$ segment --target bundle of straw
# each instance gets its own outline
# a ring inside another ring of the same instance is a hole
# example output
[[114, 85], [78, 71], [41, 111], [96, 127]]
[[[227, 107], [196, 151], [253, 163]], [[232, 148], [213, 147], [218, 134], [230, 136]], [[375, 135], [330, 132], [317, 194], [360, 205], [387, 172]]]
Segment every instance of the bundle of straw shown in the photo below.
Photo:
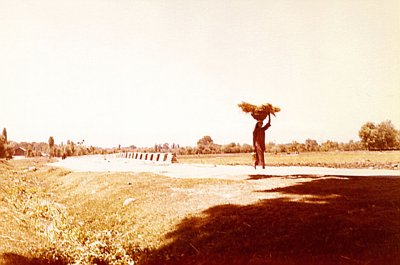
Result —
[[252, 117], [257, 120], [263, 120], [270, 114], [274, 115], [275, 117], [275, 113], [279, 112], [281, 108], [277, 107], [276, 107], [269, 103], [258, 106], [246, 102], [242, 102], [242, 103], [237, 105], [246, 113], [251, 113]]

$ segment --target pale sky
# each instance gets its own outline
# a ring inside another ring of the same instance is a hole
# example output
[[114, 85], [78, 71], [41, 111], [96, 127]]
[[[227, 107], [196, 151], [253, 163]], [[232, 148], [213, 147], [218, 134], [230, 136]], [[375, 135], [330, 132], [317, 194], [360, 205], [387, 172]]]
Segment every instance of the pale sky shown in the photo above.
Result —
[[180, 0], [141, 0], [0, 0], [0, 128], [6, 127], [10, 141], [48, 141], [49, 136], [53, 136], [56, 143], [85, 140], [88, 145], [111, 147], [121, 145], [152, 146], [156, 143], [177, 143], [183, 146], [194, 146], [204, 135], [210, 135], [215, 143], [224, 144], [234, 142], [251, 144], [255, 120], [236, 106], [242, 101], [256, 104], [271, 103], [281, 108], [266, 135], [266, 142], [284, 143], [312, 138], [320, 142], [328, 140], [342, 141], [357, 140], [360, 127], [368, 121], [379, 123], [389, 119], [400, 130], [400, 6], [398, 0], [294, 0], [290, 1], [268, 0], [206, 0], [202, 1]]

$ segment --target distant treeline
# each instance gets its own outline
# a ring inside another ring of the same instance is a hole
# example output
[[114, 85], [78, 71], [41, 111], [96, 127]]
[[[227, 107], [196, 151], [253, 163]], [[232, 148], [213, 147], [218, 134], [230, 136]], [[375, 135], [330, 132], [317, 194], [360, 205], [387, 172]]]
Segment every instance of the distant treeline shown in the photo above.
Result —
[[[266, 143], [266, 152], [275, 153], [289, 153], [312, 152], [346, 151], [375, 150], [400, 150], [400, 131], [396, 130], [391, 121], [385, 121], [376, 125], [370, 121], [364, 124], [359, 131], [359, 141], [339, 142], [328, 140], [319, 144], [315, 139], [307, 139], [303, 144], [296, 141], [284, 144], [277, 144], [272, 142]], [[209, 136], [205, 136], [197, 142], [196, 147], [181, 147], [173, 143], [171, 149], [169, 144], [157, 145], [153, 148], [145, 148], [139, 151], [155, 152], [160, 151], [171, 151], [179, 155], [206, 154], [241, 153], [249, 153], [253, 152], [253, 146], [249, 144], [241, 144], [233, 142], [225, 145], [214, 143], [213, 139]]]
[[68, 156], [77, 156], [86, 155], [103, 154], [112, 153], [113, 151], [112, 149], [100, 148], [101, 147], [86, 146], [81, 142], [74, 142], [70, 140], [65, 143], [58, 144], [60, 145], [55, 144], [50, 147], [50, 144], [45, 142], [9, 142], [9, 144], [13, 150], [20, 148], [25, 151], [25, 156], [30, 157], [45, 156], [49, 156], [62, 157], [63, 155]]
[[[327, 141], [320, 144], [315, 140], [307, 139], [303, 144], [295, 141], [291, 143], [281, 144], [277, 144], [272, 142], [266, 143], [266, 152], [273, 153], [291, 153], [327, 151], [350, 151], [365, 150], [365, 149], [360, 141], [355, 142], [350, 140], [348, 143], [340, 143], [332, 141]], [[254, 151], [253, 146], [248, 144], [231, 143], [226, 145], [215, 144], [210, 136], [206, 136], [199, 140], [196, 147], [186, 147], [177, 149], [177, 153], [182, 155], [201, 154], [246, 153], [250, 153]]]
[[[249, 144], [241, 144], [233, 142], [228, 144], [222, 145], [215, 143], [210, 136], [205, 136], [198, 140], [197, 145], [193, 147], [182, 147], [178, 144], [172, 143], [156, 144], [152, 147], [137, 147], [134, 145], [127, 147], [104, 148], [84, 145], [84, 140], [79, 142], [67, 141], [58, 145], [54, 143], [54, 138], [50, 136], [48, 142], [21, 142], [19, 143], [8, 140], [7, 131], [5, 127], [0, 137], [0, 158], [11, 158], [17, 150], [25, 152], [25, 156], [30, 157], [40, 156], [61, 157], [102, 154], [107, 154], [130, 151], [139, 152], [171, 152], [180, 155], [205, 154], [249, 153], [253, 152], [253, 146]], [[400, 131], [395, 129], [391, 121], [385, 121], [378, 124], [368, 122], [362, 126], [359, 132], [360, 141], [355, 141], [351, 140], [347, 143], [331, 141], [330, 140], [320, 143], [312, 139], [307, 139], [304, 143], [294, 142], [283, 144], [277, 144], [272, 142], [266, 143], [266, 152], [275, 153], [325, 152], [334, 151], [382, 150], [400, 150]]]

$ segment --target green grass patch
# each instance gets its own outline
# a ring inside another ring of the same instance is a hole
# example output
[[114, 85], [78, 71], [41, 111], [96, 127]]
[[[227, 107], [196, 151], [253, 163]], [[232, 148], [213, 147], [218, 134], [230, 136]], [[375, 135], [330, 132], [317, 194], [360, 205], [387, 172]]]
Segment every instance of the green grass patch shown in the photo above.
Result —
[[[400, 151], [373, 152], [363, 151], [359, 151], [355, 152], [308, 152], [297, 154], [275, 154], [265, 153], [265, 159], [267, 166], [316, 166], [342, 168], [368, 168], [391, 169], [400, 169]], [[223, 154], [201, 155], [192, 155], [178, 156], [179, 163], [211, 164], [220, 165], [254, 165], [252, 154], [248, 153], [242, 153], [240, 154]]]

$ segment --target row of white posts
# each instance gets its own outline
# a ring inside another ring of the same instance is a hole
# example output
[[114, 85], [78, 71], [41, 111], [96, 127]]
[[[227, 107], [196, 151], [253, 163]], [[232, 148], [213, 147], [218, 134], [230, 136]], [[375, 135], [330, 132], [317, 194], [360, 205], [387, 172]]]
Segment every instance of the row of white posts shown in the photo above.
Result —
[[120, 152], [122, 153], [117, 153], [112, 155], [113, 157], [118, 158], [132, 159], [141, 161], [145, 161], [159, 163], [169, 164], [173, 162], [173, 154], [171, 153], [152, 153], [132, 152]]

